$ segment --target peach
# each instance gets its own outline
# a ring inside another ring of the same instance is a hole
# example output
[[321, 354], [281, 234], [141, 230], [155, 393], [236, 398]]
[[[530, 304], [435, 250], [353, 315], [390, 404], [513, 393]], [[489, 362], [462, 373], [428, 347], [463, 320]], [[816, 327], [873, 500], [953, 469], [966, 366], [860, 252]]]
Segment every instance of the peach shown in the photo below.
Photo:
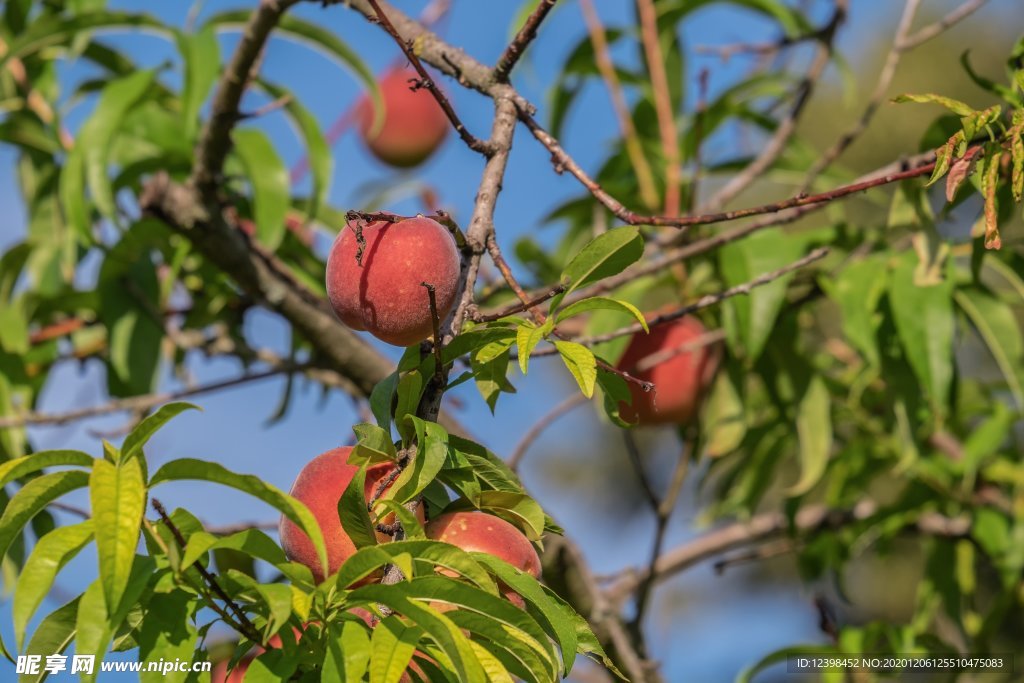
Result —
[[[540, 559], [531, 542], [512, 524], [498, 517], [479, 511], [445, 513], [430, 521], [424, 530], [428, 538], [452, 544], [466, 551], [488, 553], [537, 578], [542, 574]], [[521, 596], [499, 581], [499, 587], [504, 597], [521, 609], [525, 609], [525, 602]]]
[[675, 321], [652, 327], [649, 334], [637, 333], [633, 337], [616, 367], [656, 386], [651, 392], [644, 392], [642, 388], [634, 384], [630, 384], [633, 401], [632, 406], [620, 405], [623, 419], [643, 425], [668, 424], [687, 424], [696, 416], [705, 393], [710, 385], [718, 366], [719, 353], [710, 346], [703, 346], [694, 350], [675, 352], [681, 347], [701, 337], [706, 331], [701, 322], [695, 317], [685, 317]]
[[363, 141], [372, 154], [385, 163], [395, 167], [408, 168], [419, 165], [432, 155], [444, 141], [451, 125], [444, 112], [432, 94], [426, 88], [410, 89], [414, 82], [419, 79], [419, 75], [411, 68], [399, 67], [385, 72], [378, 80], [384, 110], [379, 128], [374, 132], [374, 107], [372, 99], [365, 95], [356, 106], [356, 118]]
[[[337, 505], [343, 493], [359, 468], [347, 463], [351, 447], [340, 447], [328, 451], [316, 457], [301, 470], [292, 487], [290, 494], [302, 502], [310, 509], [321, 529], [326, 543], [329, 565], [327, 574], [334, 574], [345, 560], [356, 552], [356, 548], [352, 540], [344, 531], [338, 515]], [[288, 518], [282, 517], [279, 525], [281, 542], [287, 557], [310, 568], [317, 582], [324, 579], [312, 542], [306, 534]], [[381, 463], [367, 468], [365, 484], [365, 497], [368, 502], [375, 493], [379, 481], [394, 471], [392, 463]], [[389, 514], [379, 520], [383, 524], [393, 523], [395, 515]], [[385, 542], [391, 538], [387, 534], [377, 533], [378, 541]], [[422, 508], [418, 512], [422, 520]]]
[[394, 222], [378, 221], [361, 225], [363, 244], [359, 242], [356, 223], [351, 222], [340, 232], [331, 249], [327, 263], [326, 282], [328, 297], [338, 318], [352, 329], [367, 331], [383, 341], [400, 346], [417, 344], [433, 335], [433, 321], [427, 288], [421, 285], [425, 282], [434, 287], [438, 314], [442, 322], [455, 303], [460, 275], [460, 256], [453, 237], [442, 225], [428, 218], [419, 216]]

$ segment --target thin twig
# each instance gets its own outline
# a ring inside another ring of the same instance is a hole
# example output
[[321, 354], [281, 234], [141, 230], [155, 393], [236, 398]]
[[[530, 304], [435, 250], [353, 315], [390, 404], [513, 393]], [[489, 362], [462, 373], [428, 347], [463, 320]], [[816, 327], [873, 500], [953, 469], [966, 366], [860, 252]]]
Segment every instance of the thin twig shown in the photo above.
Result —
[[723, 187], [713, 194], [706, 204], [706, 210], [714, 211], [727, 204], [761, 177], [775, 162], [784, 150], [795, 131], [798, 123], [815, 87], [831, 58], [835, 33], [845, 19], [848, 0], [835, 0], [835, 9], [827, 26], [823, 29], [819, 38], [819, 47], [811, 64], [798, 87], [794, 102], [784, 119], [780, 121], [773, 134], [756, 157], [744, 169], [734, 176]]
[[377, 18], [384, 29], [395, 40], [421, 79], [413, 88], [426, 88], [433, 96], [461, 138], [470, 149], [489, 156], [494, 150], [488, 143], [477, 138], [470, 133], [456, 113], [446, 96], [433, 80], [412, 47], [411, 42], [404, 39], [376, 0], [367, 0], [376, 13]]
[[[753, 289], [768, 284], [827, 256], [830, 250], [826, 247], [820, 247], [801, 258], [780, 268], [761, 275], [745, 283], [728, 288], [720, 292], [704, 296], [692, 303], [648, 319], [646, 324], [651, 328], [673, 321], [736, 296], [748, 295]], [[644, 332], [641, 323], [635, 323], [606, 333], [572, 340], [586, 346], [597, 345], [620, 337]], [[547, 349], [538, 349], [531, 356], [553, 355], [554, 352]]]
[[880, 74], [875, 88], [866, 106], [857, 122], [850, 129], [843, 133], [829, 149], [824, 152], [812, 166], [799, 191], [806, 192], [821, 173], [826, 169], [859, 137], [863, 134], [883, 101], [896, 73], [902, 55], [906, 48], [902, 47], [911, 28], [912, 24], [922, 0], [907, 0], [892, 45]]
[[[227, 594], [216, 579], [198, 560], [193, 565], [209, 587], [225, 604], [232, 612], [242, 628], [240, 632], [255, 643], [263, 643], [262, 637], [258, 630], [238, 604]], [[185, 549], [187, 541], [168, 514], [160, 501], [154, 498], [152, 502], [152, 506], [172, 535], [181, 550]]]
[[626, 151], [637, 178], [641, 201], [645, 206], [654, 207], [658, 202], [658, 195], [652, 170], [643, 150], [610, 53], [605, 29], [591, 0], [580, 0], [579, 5], [585, 21], [593, 48], [596, 66], [609, 92], [623, 138]]
[[300, 371], [306, 366], [297, 365], [290, 367], [282, 367], [180, 390], [114, 400], [104, 404], [60, 413], [29, 413], [0, 416], [0, 429], [19, 427], [27, 425], [61, 425], [80, 420], [118, 412], [147, 410], [162, 404], [184, 398], [229, 388], [280, 375], [286, 372]]
[[900, 48], [905, 51], [916, 47], [932, 39], [969, 16], [986, 4], [987, 0], [968, 0], [938, 21], [922, 28], [908, 37], [900, 44]]
[[555, 406], [529, 429], [516, 446], [507, 462], [508, 466], [514, 471], [518, 469], [528, 449], [546, 429], [561, 417], [576, 407], [586, 404], [589, 400], [581, 393], [577, 393], [570, 396]]
[[427, 290], [432, 323], [433, 335], [433, 339], [431, 345], [435, 358], [435, 380], [443, 384], [445, 380], [442, 343], [443, 338], [441, 334], [440, 327], [441, 323], [437, 306], [435, 288], [432, 284], [425, 282], [420, 283]]
[[581, 168], [561, 146], [559, 142], [540, 126], [532, 116], [520, 111], [520, 118], [538, 141], [550, 151], [556, 170], [567, 170], [582, 183], [587, 190], [617, 217], [630, 225], [647, 225], [685, 227], [726, 222], [753, 216], [777, 213], [786, 209], [827, 203], [880, 186], [928, 174], [934, 169], [934, 154], [927, 155], [931, 160], [921, 165], [813, 195], [799, 195], [772, 203], [720, 212], [688, 216], [662, 216], [638, 214], [627, 209], [609, 194]]
[[650, 76], [663, 156], [665, 157], [665, 192], [663, 210], [668, 216], [680, 213], [680, 149], [677, 126], [670, 98], [670, 87], [658, 33], [657, 14], [653, 0], [635, 0], [640, 22], [641, 37]]
[[531, 298], [515, 277], [508, 263], [505, 259], [497, 243], [495, 235], [491, 232], [487, 239], [487, 250], [493, 262], [509, 286], [520, 301], [520, 303], [530, 314], [538, 324], [542, 324], [545, 319], [544, 313], [536, 309]]
[[528, 298], [525, 302], [521, 301], [489, 313], [478, 313], [474, 315], [473, 322], [489, 322], [520, 313], [533, 308], [553, 298], [566, 290], [566, 285], [560, 284], [547, 291], [539, 294], [532, 298]]
[[494, 77], [500, 81], [507, 81], [509, 75], [531, 42], [535, 39], [540, 25], [554, 6], [557, 0], [541, 0], [536, 8], [529, 16], [512, 41], [506, 48], [499, 59], [494, 70]]
[[727, 569], [734, 566], [762, 561], [793, 552], [800, 545], [789, 539], [782, 539], [775, 542], [766, 544], [716, 561], [713, 565], [713, 571], [718, 575], [724, 574]]

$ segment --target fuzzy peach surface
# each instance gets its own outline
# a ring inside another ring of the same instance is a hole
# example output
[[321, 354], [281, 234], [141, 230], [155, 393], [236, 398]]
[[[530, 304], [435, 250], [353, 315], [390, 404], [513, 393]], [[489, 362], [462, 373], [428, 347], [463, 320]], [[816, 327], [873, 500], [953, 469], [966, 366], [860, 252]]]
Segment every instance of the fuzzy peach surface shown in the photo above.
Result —
[[326, 281], [328, 297], [339, 319], [353, 329], [367, 331], [383, 341], [400, 346], [416, 344], [432, 336], [433, 324], [426, 282], [434, 287], [439, 318], [443, 321], [455, 303], [460, 273], [460, 257], [453, 237], [443, 226], [426, 217], [414, 217], [394, 223], [378, 221], [360, 227], [364, 244], [360, 245], [356, 224], [350, 223], [340, 232], [333, 245], [327, 263]]

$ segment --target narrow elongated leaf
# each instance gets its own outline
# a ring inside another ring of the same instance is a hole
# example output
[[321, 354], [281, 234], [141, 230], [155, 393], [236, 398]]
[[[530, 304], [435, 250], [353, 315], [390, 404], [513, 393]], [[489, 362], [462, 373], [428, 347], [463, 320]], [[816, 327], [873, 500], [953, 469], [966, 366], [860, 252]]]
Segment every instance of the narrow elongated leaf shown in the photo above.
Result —
[[369, 683], [398, 683], [409, 664], [423, 631], [420, 627], [405, 623], [395, 616], [389, 616], [379, 622], [373, 631], [370, 643]]
[[907, 254], [893, 270], [890, 288], [890, 298], [898, 334], [908, 361], [925, 389], [934, 409], [940, 417], [946, 414], [953, 374], [952, 355], [953, 327], [953, 295], [951, 278], [947, 277], [940, 284], [929, 286], [917, 286], [914, 281], [916, 263], [912, 254]]
[[645, 332], [649, 332], [646, 320], [642, 313], [633, 305], [626, 301], [605, 297], [598, 296], [581, 300], [566, 307], [557, 314], [556, 323], [582, 313], [597, 310], [608, 310], [621, 311], [629, 314], [640, 324]]
[[[529, 359], [532, 352], [550, 329], [545, 330], [545, 326], [538, 326], [528, 323], [518, 326], [516, 335], [517, 355], [519, 365], [521, 372], [525, 375], [528, 371]], [[551, 321], [552, 317], [547, 319]]]
[[[191, 596], [182, 590], [164, 594], [156, 594], [151, 598], [138, 635], [139, 661], [188, 661], [193, 659], [198, 633], [192, 619], [196, 606]], [[140, 683], [183, 683], [189, 679], [190, 671], [163, 671], [140, 671]]]
[[182, 559], [182, 566], [189, 567], [208, 552], [220, 549], [226, 549], [233, 550], [275, 565], [283, 563], [287, 561], [285, 554], [278, 544], [263, 532], [257, 529], [248, 529], [223, 537], [219, 537], [200, 531], [190, 534]]
[[75, 450], [53, 450], [44, 451], [5, 462], [0, 465], [0, 487], [5, 486], [15, 480], [29, 474], [37, 472], [45, 468], [55, 466], [69, 466], [90, 467], [95, 459], [86, 453]]
[[823, 379], [816, 375], [810, 382], [807, 390], [798, 407], [797, 422], [797, 430], [799, 442], [799, 457], [801, 469], [800, 479], [788, 491], [789, 495], [796, 496], [807, 492], [818, 483], [826, 470], [832, 445], [831, 397]]
[[291, 97], [289, 91], [282, 87], [263, 81], [258, 82], [275, 100], [287, 99], [284, 108], [304, 142], [306, 147], [306, 154], [313, 186], [306, 210], [308, 220], [313, 220], [318, 215], [319, 207], [327, 203], [334, 167], [330, 146], [315, 117], [297, 98]]
[[828, 290], [830, 296], [840, 307], [843, 318], [843, 332], [871, 364], [877, 367], [880, 363], [880, 355], [876, 335], [880, 320], [876, 314], [878, 304], [887, 287], [887, 267], [884, 257], [878, 257], [857, 261], [842, 270]]
[[165, 464], [151, 477], [150, 488], [169, 481], [200, 480], [228, 486], [249, 494], [272, 506], [300, 527], [311, 540], [324, 569], [328, 567], [326, 550], [322, 532], [314, 516], [304, 504], [255, 476], [235, 473], [216, 463], [193, 459], [178, 459]]
[[899, 103], [913, 102], [918, 103], [930, 103], [942, 106], [960, 116], [969, 116], [976, 113], [976, 110], [965, 103], [951, 98], [942, 96], [935, 94], [928, 93], [926, 94], [902, 94], [893, 99], [894, 102]]
[[234, 132], [234, 150], [246, 172], [252, 190], [256, 233], [259, 242], [272, 251], [279, 245], [286, 231], [285, 221], [290, 203], [290, 189], [287, 169], [268, 138], [263, 132], [253, 129], [242, 129]]
[[583, 394], [590, 399], [593, 395], [597, 377], [597, 369], [596, 358], [591, 350], [578, 343], [558, 340], [554, 343], [565, 365], [577, 382]]
[[[784, 300], [787, 286], [792, 278], [790, 274], [751, 291], [747, 296], [733, 297], [724, 303], [724, 323], [730, 347], [746, 356], [750, 363], [759, 357], [772, 330]], [[722, 274], [727, 286], [735, 286], [751, 280], [761, 274], [772, 271], [795, 260], [802, 254], [803, 243], [789, 235], [775, 231], [760, 231], [747, 238], [727, 245], [720, 250], [719, 255]]]
[[470, 554], [451, 544], [428, 540], [405, 540], [370, 546], [360, 549], [343, 564], [337, 576], [336, 584], [339, 589], [344, 589], [357, 582], [388, 564], [396, 563], [400, 554], [412, 557], [416, 571], [431, 575], [439, 568], [461, 575], [486, 591], [497, 594], [497, 588], [492, 578]]
[[67, 562], [75, 556], [92, 539], [93, 529], [92, 519], [78, 524], [55, 529], [40, 539], [26, 563], [15, 587], [12, 605], [12, 617], [14, 624], [16, 650], [21, 651], [27, 625], [42, 602], [47, 597], [57, 575]]
[[201, 410], [198, 406], [184, 402], [175, 402], [164, 405], [151, 415], [142, 420], [126, 437], [121, 449], [121, 460], [128, 460], [137, 455], [149, 440], [159, 429], [176, 416], [187, 410]]
[[639, 259], [643, 252], [643, 240], [636, 226], [626, 226], [606, 231], [584, 246], [563, 270], [563, 278], [570, 282], [566, 292], [552, 300], [551, 310], [554, 311], [565, 295], [589, 283], [617, 274]]
[[44, 474], [26, 483], [8, 502], [0, 519], [0, 559], [5, 555], [14, 539], [21, 533], [25, 525], [51, 502], [73, 490], [85, 487], [89, 482], [89, 473], [76, 470], [71, 470]]
[[[366, 63], [360, 58], [359, 54], [327, 27], [303, 20], [291, 14], [286, 14], [280, 18], [275, 29], [275, 36], [287, 38], [306, 45], [320, 52], [352, 72], [367, 90], [377, 110], [382, 111], [380, 93], [374, 73]], [[251, 18], [251, 10], [236, 10], [218, 14], [208, 19], [207, 24], [220, 28], [229, 26], [243, 28]]]
[[439, 424], [428, 422], [409, 414], [405, 419], [412, 427], [417, 439], [417, 452], [415, 458], [402, 472], [391, 488], [383, 496], [401, 503], [411, 500], [422, 491], [428, 484], [434, 480], [445, 464], [448, 448], [448, 434]]
[[[26, 649], [26, 654], [44, 656], [63, 653], [76, 636], [76, 624], [81, 596], [78, 596], [45, 617], [36, 629]], [[37, 683], [44, 680], [47, 675], [44, 669], [40, 668], [40, 672], [36, 674], [21, 674], [18, 679], [19, 683]]]
[[367, 509], [366, 496], [366, 469], [364, 464], [352, 478], [338, 501], [337, 510], [343, 530], [351, 539], [356, 548], [377, 544], [376, 533]]
[[184, 63], [184, 83], [181, 96], [183, 124], [186, 138], [190, 140], [195, 139], [199, 123], [199, 112], [219, 74], [221, 65], [219, 46], [214, 28], [210, 26], [204, 26], [197, 32], [190, 34], [176, 31], [175, 38]]
[[983, 291], [975, 288], [964, 288], [956, 291], [954, 297], [957, 304], [970, 320], [987, 346], [1000, 369], [1019, 409], [1024, 409], [1024, 374], [1021, 370], [1021, 365], [1024, 360], [1024, 339], [1012, 308]]
[[323, 680], [331, 680], [343, 683], [353, 683], [362, 681], [368, 665], [370, 656], [370, 638], [365, 627], [353, 621], [345, 621], [341, 623], [331, 623], [328, 627], [330, 634], [327, 643], [327, 652], [322, 671]]
[[128, 581], [134, 559], [147, 499], [146, 489], [140, 460], [136, 458], [124, 461], [118, 465], [98, 460], [94, 464], [90, 481], [90, 494], [101, 580], [109, 613], [116, 612]]

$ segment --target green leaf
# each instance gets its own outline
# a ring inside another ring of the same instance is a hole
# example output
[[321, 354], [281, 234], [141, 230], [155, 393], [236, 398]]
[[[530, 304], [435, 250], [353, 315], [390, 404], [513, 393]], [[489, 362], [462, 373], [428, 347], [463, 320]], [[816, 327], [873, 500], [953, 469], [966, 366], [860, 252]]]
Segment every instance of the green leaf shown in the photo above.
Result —
[[509, 347], [511, 340], [507, 342], [493, 342], [476, 351], [471, 357], [471, 366], [478, 391], [485, 400], [493, 413], [501, 392], [515, 393], [515, 388], [508, 379], [507, 375], [510, 355]]
[[[760, 357], [784, 301], [788, 284], [793, 277], [791, 273], [770, 283], [752, 290], [748, 295], [734, 297], [723, 303], [724, 325], [729, 343], [734, 351], [746, 356], [747, 361], [752, 363]], [[721, 271], [726, 287], [732, 287], [747, 282], [760, 275], [777, 269], [799, 258], [803, 251], [803, 241], [785, 233], [777, 231], [760, 231], [742, 240], [725, 245], [719, 253]]]
[[366, 491], [366, 465], [364, 464], [352, 478], [338, 501], [337, 510], [343, 530], [349, 536], [356, 548], [377, 544], [377, 536], [367, 508]]
[[601, 388], [603, 396], [603, 406], [606, 414], [612, 421], [616, 425], [623, 428], [634, 426], [623, 419], [621, 413], [622, 405], [632, 405], [633, 396], [627, 381], [620, 376], [608, 371], [599, 368], [597, 374], [597, 383]]
[[244, 475], [233, 472], [216, 463], [193, 459], [180, 459], [166, 463], [153, 476], [150, 482], [151, 488], [165, 482], [191, 480], [206, 481], [231, 487], [253, 496], [272, 506], [301, 528], [311, 540], [324, 570], [328, 566], [326, 549], [322, 532], [314, 516], [304, 504], [273, 486], [252, 475]]
[[470, 554], [451, 544], [429, 540], [406, 540], [392, 542], [361, 548], [343, 564], [336, 577], [335, 586], [339, 589], [344, 589], [363, 579], [389, 564], [397, 564], [397, 558], [403, 555], [411, 557], [416, 572], [431, 575], [438, 569], [443, 569], [450, 573], [461, 575], [483, 589], [496, 595], [497, 588], [492, 578]]
[[[198, 634], [192, 618], [197, 605], [187, 592], [179, 590], [166, 594], [154, 594], [150, 599], [138, 634], [139, 660], [146, 662], [158, 661], [193, 660]], [[190, 679], [190, 671], [142, 671], [139, 676], [141, 683], [185, 682]]]
[[73, 170], [66, 184], [63, 175], [60, 188], [62, 201], [68, 209], [68, 220], [87, 244], [93, 241], [91, 224], [84, 202], [84, 192], [80, 184], [83, 178], [87, 181], [92, 198], [101, 214], [111, 220], [116, 219], [117, 211], [108, 173], [109, 158], [112, 142], [128, 112], [142, 99], [153, 83], [156, 72], [145, 70], [111, 81], [103, 90], [95, 109], [90, 117], [82, 126], [75, 138], [75, 144], [66, 163], [66, 170], [78, 165], [78, 170]]
[[705, 450], [710, 457], [717, 457], [726, 455], [740, 446], [747, 431], [746, 417], [743, 403], [738, 390], [728, 372], [719, 372], [708, 396], [703, 420], [704, 430], [707, 435], [705, 439]]
[[405, 503], [421, 493], [428, 484], [435, 479], [445, 464], [448, 448], [448, 434], [439, 424], [428, 422], [409, 414], [404, 420], [411, 425], [416, 436], [417, 453], [383, 497]]
[[929, 93], [927, 94], [902, 94], [892, 100], [897, 103], [905, 103], [909, 102], [938, 104], [960, 116], [969, 116], [976, 113], [976, 110], [965, 103], [954, 99], [934, 94]]
[[420, 627], [406, 623], [395, 616], [389, 616], [379, 622], [373, 630], [370, 644], [369, 683], [398, 683], [409, 664], [423, 631]]
[[221, 66], [219, 46], [213, 26], [206, 26], [194, 33], [175, 32], [175, 38], [184, 63], [184, 82], [181, 95], [182, 109], [181, 114], [186, 139], [194, 140], [197, 134], [200, 110], [220, 72]]
[[467, 638], [448, 617], [425, 605], [426, 600], [422, 601], [411, 599], [421, 595], [410, 590], [411, 583], [403, 582], [398, 584], [389, 586], [377, 585], [364, 586], [351, 593], [349, 597], [353, 601], [360, 601], [366, 604], [379, 603], [391, 608], [424, 629], [427, 637], [434, 641], [451, 661], [451, 666], [458, 679], [464, 681], [486, 681], [486, 675], [480, 665]]
[[898, 335], [908, 360], [940, 418], [946, 414], [953, 375], [953, 357], [952, 346], [954, 329], [952, 280], [947, 276], [939, 285], [919, 286], [915, 284], [916, 258], [908, 252], [893, 270], [889, 292]]
[[1024, 339], [1014, 311], [1011, 307], [985, 292], [976, 288], [969, 287], [956, 290], [953, 298], [970, 320], [989, 349], [1005, 379], [1019, 411], [1024, 409], [1024, 371], [1021, 366], [1024, 361]]
[[546, 324], [554, 321], [550, 316], [544, 326], [538, 326], [531, 323], [527, 322], [517, 328], [516, 334], [517, 356], [520, 369], [524, 375], [528, 373], [529, 358], [533, 351], [539, 343], [551, 330], [553, 325]]
[[0, 488], [22, 477], [52, 466], [68, 466], [91, 467], [95, 459], [84, 452], [73, 450], [53, 450], [49, 451], [43, 451], [27, 456], [8, 461], [0, 464]]
[[[302, 20], [291, 14], [286, 14], [280, 17], [274, 31], [275, 37], [287, 38], [313, 48], [352, 72], [367, 90], [372, 100], [376, 111], [383, 111], [381, 96], [375, 75], [368, 65], [360, 58], [359, 53], [351, 48], [329, 28], [323, 25]], [[251, 10], [236, 10], [218, 14], [210, 18], [205, 24], [220, 27], [233, 26], [241, 29], [245, 27], [251, 18]]]
[[319, 207], [327, 203], [331, 184], [334, 166], [330, 146], [313, 114], [284, 88], [264, 81], [258, 83], [276, 100], [287, 98], [284, 109], [291, 119], [306, 145], [306, 151], [313, 187], [306, 210], [307, 220], [312, 221], [317, 215]]
[[397, 388], [399, 380], [399, 374], [396, 370], [374, 386], [369, 399], [371, 410], [380, 428], [386, 431], [390, 430], [392, 404]]
[[397, 453], [389, 432], [386, 427], [382, 428], [368, 423], [361, 423], [352, 427], [357, 439], [357, 443], [349, 457], [349, 463], [358, 465], [364, 462], [374, 463], [392, 461], [396, 459]]
[[260, 530], [254, 529], [248, 529], [221, 538], [202, 531], [196, 531], [188, 536], [188, 542], [182, 557], [181, 563], [183, 567], [188, 567], [198, 561], [209, 552], [224, 549], [234, 550], [264, 561], [273, 565], [277, 565], [287, 562], [285, 554], [276, 542]]
[[90, 494], [100, 574], [108, 611], [112, 613], [116, 611], [128, 581], [135, 555], [146, 505], [147, 495], [140, 459], [129, 459], [116, 466], [102, 459], [95, 462], [90, 479]]
[[[26, 649], [25, 654], [39, 655], [44, 658], [48, 655], [63, 653], [75, 638], [77, 618], [81, 596], [79, 596], [59, 608], [45, 617], [36, 629]], [[41, 666], [40, 673], [35, 675], [21, 674], [18, 679], [20, 683], [38, 683], [46, 678], [45, 670]]]
[[625, 312], [632, 316], [642, 327], [645, 332], [650, 332], [646, 320], [641, 311], [629, 302], [608, 297], [598, 296], [578, 301], [566, 307], [556, 315], [556, 324], [576, 315], [593, 310], [609, 310]]
[[591, 350], [584, 346], [575, 342], [556, 340], [554, 343], [564, 363], [577, 382], [584, 396], [592, 398], [597, 378], [597, 369], [596, 358]]
[[810, 382], [806, 392], [799, 405], [796, 421], [799, 446], [799, 456], [801, 471], [800, 479], [786, 492], [791, 496], [801, 495], [812, 489], [821, 479], [828, 465], [833, 439], [831, 412], [831, 398], [824, 380], [819, 376], [815, 376]]
[[122, 462], [128, 460], [138, 454], [152, 436], [169, 421], [186, 410], [202, 410], [198, 406], [184, 402], [173, 402], [163, 406], [140, 422], [126, 437], [121, 449]]
[[563, 663], [563, 672], [566, 676], [571, 672], [578, 646], [578, 640], [574, 624], [573, 611], [550, 596], [534, 578], [492, 555], [485, 553], [475, 553], [474, 557], [482, 564], [493, 572], [502, 583], [510, 587], [540, 614], [548, 631], [556, 640], [562, 653]]
[[245, 170], [253, 195], [253, 211], [257, 237], [260, 244], [272, 251], [278, 247], [286, 232], [286, 218], [290, 203], [290, 187], [287, 169], [266, 134], [256, 129], [240, 129], [233, 133], [234, 151]]
[[554, 313], [564, 296], [589, 283], [617, 274], [636, 261], [642, 256], [644, 245], [638, 228], [634, 226], [625, 226], [606, 231], [592, 240], [568, 263], [563, 272], [563, 278], [569, 282], [569, 286], [565, 292], [552, 300], [550, 310]]
[[322, 670], [322, 680], [337, 681], [341, 683], [356, 683], [362, 681], [368, 666], [370, 655], [370, 638], [365, 627], [355, 621], [347, 620], [341, 623], [333, 622], [328, 625], [329, 637], [327, 641], [327, 651]]
[[404, 443], [409, 444], [413, 435], [404, 417], [416, 414], [425, 385], [424, 376], [418, 369], [407, 373], [401, 377], [397, 387], [397, 398], [394, 415], [395, 424]]
[[836, 651], [833, 645], [802, 645], [784, 648], [768, 654], [753, 665], [744, 669], [736, 679], [736, 683], [750, 683], [758, 673], [776, 664], [786, 662], [788, 658], [798, 656], [828, 656]]
[[44, 536], [39, 540], [25, 564], [15, 587], [11, 610], [14, 627], [16, 649], [21, 651], [27, 626], [33, 615], [49, 593], [56, 576], [67, 563], [92, 540], [93, 524], [90, 519], [79, 524], [57, 528]]
[[87, 486], [89, 482], [89, 473], [77, 470], [70, 470], [45, 474], [29, 481], [13, 496], [7, 504], [0, 519], [0, 559], [6, 554], [16, 537], [20, 535], [25, 525], [50, 503], [68, 492]]
[[475, 500], [457, 500], [446, 508], [445, 512], [477, 509], [491, 513], [511, 523], [518, 528], [532, 541], [540, 540], [545, 528], [545, 516], [543, 510], [535, 500], [521, 491], [508, 491], [486, 490], [481, 492]]
[[887, 288], [888, 269], [885, 256], [881, 255], [853, 262], [841, 271], [827, 289], [829, 296], [840, 306], [844, 334], [871, 365], [878, 367], [881, 363], [877, 339], [877, 331], [881, 320], [877, 312], [878, 305]]

